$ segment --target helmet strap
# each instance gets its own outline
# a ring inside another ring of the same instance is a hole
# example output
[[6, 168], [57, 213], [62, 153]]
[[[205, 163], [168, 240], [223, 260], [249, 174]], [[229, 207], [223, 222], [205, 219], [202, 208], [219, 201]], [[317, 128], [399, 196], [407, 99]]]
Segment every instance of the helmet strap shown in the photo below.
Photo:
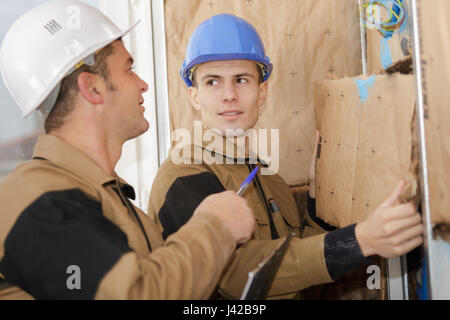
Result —
[[267, 73], [267, 69], [266, 66], [265, 66], [261, 63], [257, 62], [257, 64], [259, 67], [262, 73], [263, 81], [265, 78]]
[[192, 83], [193, 77], [194, 72], [195, 72], [198, 67], [198, 65], [197, 65], [193, 67], [188, 71], [188, 77], [191, 83]]
[[57, 98], [59, 94], [61, 83], [59, 83], [52, 91], [47, 97], [40, 105], [37, 109], [40, 115], [44, 121], [45, 121], [48, 116], [52, 110], [56, 102]]

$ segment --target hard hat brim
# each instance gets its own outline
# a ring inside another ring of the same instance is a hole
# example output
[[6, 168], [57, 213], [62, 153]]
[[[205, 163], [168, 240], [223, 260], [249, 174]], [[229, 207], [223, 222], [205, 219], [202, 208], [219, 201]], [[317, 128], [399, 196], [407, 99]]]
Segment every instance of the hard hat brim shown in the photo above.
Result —
[[270, 62], [268, 58], [262, 59], [259, 55], [248, 53], [219, 53], [221, 54], [216, 54], [202, 55], [198, 57], [191, 61], [188, 65], [184, 67], [180, 70], [180, 74], [183, 79], [189, 88], [192, 84], [188, 76], [188, 72], [194, 67], [204, 63], [216, 61], [237, 60], [247, 60], [262, 64], [265, 68], [264, 73], [264, 77], [263, 81], [266, 81], [270, 76], [273, 70], [273, 66]]

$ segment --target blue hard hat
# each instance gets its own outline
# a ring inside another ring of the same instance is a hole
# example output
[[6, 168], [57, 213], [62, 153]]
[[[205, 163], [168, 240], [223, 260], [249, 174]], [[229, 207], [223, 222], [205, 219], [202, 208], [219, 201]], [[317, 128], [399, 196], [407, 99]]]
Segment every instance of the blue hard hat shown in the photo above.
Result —
[[250, 60], [255, 61], [261, 68], [265, 82], [269, 77], [274, 67], [266, 55], [264, 47], [259, 35], [253, 26], [244, 20], [233, 15], [229, 14], [220, 14], [212, 17], [200, 24], [193, 33], [189, 41], [186, 52], [186, 57], [180, 72], [181, 76], [187, 85], [191, 88], [192, 68], [202, 63], [213, 61], [234, 60]]

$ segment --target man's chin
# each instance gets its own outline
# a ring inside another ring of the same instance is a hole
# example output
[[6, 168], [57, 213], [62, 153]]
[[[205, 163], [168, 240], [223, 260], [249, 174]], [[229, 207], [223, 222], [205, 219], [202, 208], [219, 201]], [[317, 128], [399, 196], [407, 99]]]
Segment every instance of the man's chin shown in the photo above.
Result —
[[150, 127], [150, 123], [146, 120], [145, 119], [145, 124], [142, 129], [140, 133], [138, 134], [141, 135], [148, 131]]
[[226, 137], [240, 137], [246, 135], [247, 131], [252, 128], [243, 128], [238, 127], [234, 128], [230, 128], [222, 129], [222, 135]]
[[238, 137], [246, 135], [249, 130], [253, 128], [256, 123], [250, 123], [240, 122], [242, 123], [237, 123], [225, 125], [221, 127], [220, 126], [220, 131], [224, 137]]
[[147, 120], [143, 120], [146, 122], [144, 124], [135, 127], [136, 131], [131, 135], [130, 136], [127, 140], [130, 140], [136, 138], [140, 136], [149, 130], [150, 126], [149, 122]]
[[228, 123], [228, 126], [224, 125], [220, 125], [215, 127], [211, 127], [210, 125], [203, 123], [203, 126], [202, 126], [204, 130], [211, 131], [222, 136], [227, 137], [238, 137], [243, 136], [247, 134], [248, 130], [252, 129], [252, 127], [247, 127], [249, 126], [235, 124], [234, 126], [230, 126]]

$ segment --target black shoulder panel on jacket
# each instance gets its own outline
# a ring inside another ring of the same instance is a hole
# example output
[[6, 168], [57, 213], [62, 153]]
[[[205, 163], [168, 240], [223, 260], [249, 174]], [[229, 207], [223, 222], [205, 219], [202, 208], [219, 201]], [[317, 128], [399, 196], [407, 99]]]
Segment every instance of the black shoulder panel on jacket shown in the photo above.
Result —
[[180, 228], [182, 226], [190, 219], [198, 205], [209, 195], [225, 191], [225, 189], [217, 177], [213, 174], [209, 172], [203, 172], [203, 173], [177, 178], [170, 187], [166, 195], [165, 201], [158, 214], [159, 219], [164, 230], [163, 233], [163, 238], [165, 239]]
[[[128, 245], [127, 236], [115, 225], [103, 216], [100, 203], [88, 197], [81, 191], [77, 189], [45, 193], [24, 210], [10, 231], [5, 241], [5, 254], [0, 264], [0, 270], [8, 281], [20, 287], [37, 299], [94, 299], [99, 284], [105, 274], [109, 272], [124, 253], [131, 251]], [[78, 270], [80, 289], [73, 288], [73, 284], [77, 285], [75, 268]]]

